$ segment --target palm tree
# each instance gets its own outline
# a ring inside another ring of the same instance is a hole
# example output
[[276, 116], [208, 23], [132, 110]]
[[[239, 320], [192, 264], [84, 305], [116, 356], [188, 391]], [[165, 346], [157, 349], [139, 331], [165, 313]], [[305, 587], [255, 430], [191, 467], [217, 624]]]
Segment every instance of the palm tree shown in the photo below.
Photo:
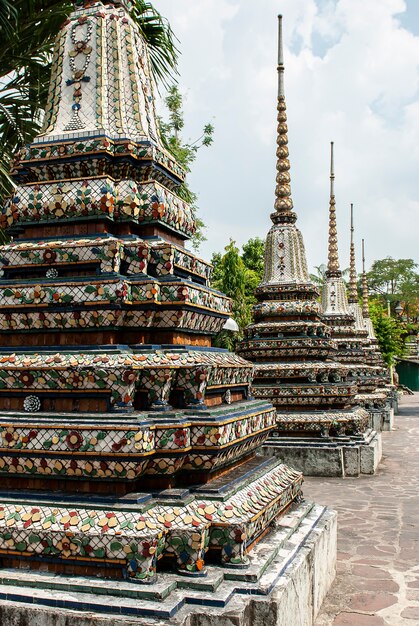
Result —
[[316, 273], [311, 273], [310, 275], [310, 279], [312, 283], [313, 283], [321, 289], [323, 286], [325, 282], [326, 278], [325, 273], [328, 267], [324, 264], [320, 264], [319, 266], [315, 266]]
[[[0, 0], [0, 205], [5, 195], [12, 191], [13, 185], [8, 175], [11, 159], [20, 146], [30, 142], [40, 129], [44, 109], [47, 98], [51, 59], [55, 37], [64, 20], [74, 6], [71, 0]], [[135, 0], [132, 16], [137, 22], [149, 46], [152, 65], [156, 81], [166, 85], [173, 80], [176, 68], [178, 54], [173, 33], [166, 19], [155, 9], [151, 3], [144, 0]]]
[[[310, 278], [311, 282], [321, 289], [325, 283], [326, 279], [327, 264], [321, 264], [318, 266], [313, 266], [317, 273], [311, 273]], [[347, 285], [350, 270], [347, 268], [342, 271], [342, 277]]]

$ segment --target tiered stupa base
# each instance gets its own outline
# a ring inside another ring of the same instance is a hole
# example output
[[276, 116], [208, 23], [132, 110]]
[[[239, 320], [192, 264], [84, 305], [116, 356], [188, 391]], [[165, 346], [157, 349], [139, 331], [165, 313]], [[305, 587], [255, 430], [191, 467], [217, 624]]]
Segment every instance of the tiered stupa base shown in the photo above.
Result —
[[205, 559], [229, 566], [243, 566], [248, 564], [248, 552], [266, 531], [269, 526], [301, 493], [302, 474], [284, 467], [278, 460], [268, 461], [256, 456], [235, 468], [233, 479], [229, 471], [204, 485], [187, 488], [134, 492], [120, 498], [96, 495], [81, 496], [55, 493], [53, 497], [42, 492], [4, 492], [0, 494], [0, 555], [3, 567], [21, 567], [67, 574], [97, 575], [106, 578], [126, 579], [140, 583], [149, 583], [158, 580], [160, 572], [171, 568], [188, 575], [205, 575]]
[[[202, 626], [233, 623], [237, 626], [252, 626], [265, 620], [267, 615], [277, 615], [277, 626], [288, 626], [292, 623], [312, 625], [335, 574], [336, 552], [336, 513], [325, 508], [308, 502], [292, 504], [287, 513], [279, 518], [270, 532], [261, 538], [250, 554], [248, 563], [240, 568], [220, 565], [215, 562], [208, 564], [205, 576], [188, 578], [173, 571], [159, 573], [158, 581], [146, 586], [133, 584], [122, 580], [106, 581], [91, 575], [75, 576], [50, 573], [42, 569], [35, 571], [12, 569], [0, 569], [0, 623], [15, 623], [16, 619], [21, 626], [27, 626], [40, 623], [44, 626], [69, 625], [76, 623], [80, 626], [124, 626], [132, 625], [145, 626], [168, 624], [179, 626]], [[322, 567], [312, 567], [312, 563], [320, 563]], [[179, 494], [173, 495], [180, 500]]]

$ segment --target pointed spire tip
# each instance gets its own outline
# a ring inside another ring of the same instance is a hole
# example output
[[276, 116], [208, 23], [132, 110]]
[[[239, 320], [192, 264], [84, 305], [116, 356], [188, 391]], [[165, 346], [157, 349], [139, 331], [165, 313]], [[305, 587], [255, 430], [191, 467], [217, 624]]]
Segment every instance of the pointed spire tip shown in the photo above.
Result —
[[278, 97], [284, 97], [284, 80], [283, 76], [284, 72], [284, 66], [283, 45], [282, 22], [282, 15], [278, 15]]

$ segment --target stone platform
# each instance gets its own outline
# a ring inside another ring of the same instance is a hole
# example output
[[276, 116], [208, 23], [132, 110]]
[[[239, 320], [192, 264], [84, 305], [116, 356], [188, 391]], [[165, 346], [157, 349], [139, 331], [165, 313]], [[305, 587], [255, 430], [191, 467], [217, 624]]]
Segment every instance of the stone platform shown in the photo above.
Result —
[[357, 477], [365, 474], [369, 475], [374, 474], [382, 457], [382, 442], [381, 433], [370, 429], [359, 435], [319, 438], [314, 437], [310, 438], [286, 437], [270, 437], [264, 447], [263, 452], [268, 456], [275, 456], [283, 462], [296, 468], [307, 476]]
[[91, 577], [63, 576], [51, 573], [4, 569], [0, 572], [0, 623], [10, 626], [69, 626], [76, 623], [80, 626], [153, 625], [199, 626], [216, 625], [254, 626], [258, 624], [281, 626], [312, 626], [335, 573], [336, 547], [336, 514], [327, 508], [307, 502], [292, 505], [286, 514], [277, 519], [274, 529], [259, 541], [250, 554], [248, 565], [239, 569], [227, 566], [208, 565], [206, 577], [189, 578], [170, 572], [160, 574], [157, 582], [146, 586], [141, 586], [125, 581], [106, 581]]

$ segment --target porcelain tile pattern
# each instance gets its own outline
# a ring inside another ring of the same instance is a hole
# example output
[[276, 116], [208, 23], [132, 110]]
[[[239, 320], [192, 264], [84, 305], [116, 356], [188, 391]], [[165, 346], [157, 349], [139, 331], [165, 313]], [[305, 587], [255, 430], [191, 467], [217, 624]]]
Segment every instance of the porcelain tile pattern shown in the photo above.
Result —
[[0, 437], [0, 566], [53, 572], [60, 581], [73, 574], [154, 584], [150, 589], [158, 589], [160, 572], [174, 569], [192, 576], [204, 575], [208, 555], [222, 567], [248, 567], [249, 554], [292, 503], [301, 498], [302, 475], [275, 460], [270, 461], [255, 455], [275, 425], [275, 410], [268, 401], [252, 398], [253, 365], [239, 356], [210, 346], [212, 336], [222, 329], [231, 312], [231, 300], [210, 287], [211, 266], [185, 248], [185, 242], [195, 231], [195, 212], [177, 195], [185, 173], [163, 146], [156, 117], [153, 80], [147, 46], [130, 13], [133, 4], [127, 0], [78, 1], [57, 36], [47, 111], [43, 132], [17, 155], [12, 173], [17, 189], [2, 210], [1, 223], [14, 240], [0, 247]]

